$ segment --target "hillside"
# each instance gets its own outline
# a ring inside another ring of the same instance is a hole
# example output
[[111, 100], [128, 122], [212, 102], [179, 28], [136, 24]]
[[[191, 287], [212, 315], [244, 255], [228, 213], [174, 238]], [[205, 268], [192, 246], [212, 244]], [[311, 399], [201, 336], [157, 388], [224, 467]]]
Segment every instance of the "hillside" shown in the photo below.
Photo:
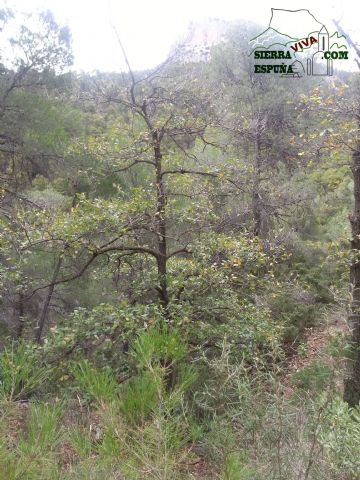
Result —
[[9, 48], [1, 52], [0, 79], [0, 416], [0, 480], [355, 480], [360, 478], [360, 363], [359, 348], [360, 242], [359, 73], [335, 68], [333, 74], [286, 76], [275, 73], [256, 73], [256, 57], [250, 54], [251, 42], [263, 29], [250, 23], [215, 20], [192, 25], [164, 63], [150, 70], [134, 71], [119, 38], [126, 72], [74, 72], [71, 32], [49, 12], [27, 16], [6, 8], [0, 9], [1, 31]]

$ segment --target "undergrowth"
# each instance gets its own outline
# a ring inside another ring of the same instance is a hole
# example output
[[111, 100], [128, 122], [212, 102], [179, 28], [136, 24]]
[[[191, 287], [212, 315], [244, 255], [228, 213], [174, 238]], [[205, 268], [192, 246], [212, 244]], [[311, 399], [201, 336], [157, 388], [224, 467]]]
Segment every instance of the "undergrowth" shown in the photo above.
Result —
[[267, 361], [260, 357], [252, 362], [238, 355], [234, 346], [225, 337], [218, 347], [218, 354], [208, 355], [205, 350], [189, 348], [175, 329], [168, 329], [166, 325], [150, 328], [140, 333], [130, 345], [127, 373], [123, 375], [109, 367], [98, 366], [83, 358], [69, 363], [66, 382], [56, 394], [51, 389], [47, 392], [47, 380], [37, 349], [32, 352], [23, 345], [7, 347], [0, 356], [2, 377], [1, 390], [0, 480], [67, 480], [90, 479], [169, 480], [202, 479], [232, 480], [281, 479], [307, 480], [336, 479], [351, 480], [359, 478], [360, 464], [360, 410], [349, 408], [340, 398], [337, 379], [342, 375], [341, 346], [345, 346], [345, 337], [339, 334], [332, 337], [324, 354], [292, 377], [292, 394], [287, 393], [283, 383], [283, 365], [275, 362], [270, 369]]

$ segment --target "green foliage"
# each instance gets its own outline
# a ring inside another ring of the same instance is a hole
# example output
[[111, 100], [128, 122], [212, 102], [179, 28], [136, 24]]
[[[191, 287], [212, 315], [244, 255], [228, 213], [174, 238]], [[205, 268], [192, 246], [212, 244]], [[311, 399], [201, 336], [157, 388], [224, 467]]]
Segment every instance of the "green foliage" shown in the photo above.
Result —
[[[189, 480], [193, 478], [227, 480], [321, 480], [356, 479], [359, 471], [359, 409], [351, 410], [335, 396], [351, 349], [343, 333], [334, 335], [317, 360], [307, 362], [310, 352], [303, 331], [324, 323], [335, 330], [334, 318], [347, 307], [348, 266], [356, 259], [356, 251], [348, 252], [348, 212], [353, 201], [349, 154], [358, 148], [358, 130], [352, 112], [358, 111], [349, 73], [334, 74], [331, 80], [303, 78], [289, 89], [288, 78], [252, 76], [253, 63], [247, 54], [249, 41], [259, 29], [254, 25], [235, 25], [211, 51], [208, 62], [180, 61], [176, 56], [154, 71], [125, 73], [60, 74], [71, 62], [69, 30], [58, 25], [50, 13], [23, 16], [0, 8], [4, 40], [0, 80], [0, 168], [1, 172], [0, 253], [0, 334], [19, 336], [0, 351], [0, 480], [108, 480]], [[289, 377], [288, 345], [300, 343], [297, 354], [307, 365]], [[43, 335], [36, 348], [31, 341], [40, 318], [45, 319]]]
[[[43, 354], [49, 361], [57, 363], [57, 359], [69, 358], [81, 356], [90, 359], [95, 366], [102, 368], [110, 365], [116, 371], [120, 374], [129, 369], [129, 356], [124, 353], [124, 346], [133, 340], [146, 326], [158, 321], [161, 317], [160, 309], [155, 305], [139, 305], [131, 306], [126, 302], [114, 305], [107, 303], [101, 303], [92, 309], [78, 308], [63, 322], [58, 323], [51, 327], [42, 348]], [[67, 375], [67, 362], [61, 362], [56, 366]]]
[[76, 453], [80, 458], [86, 458], [91, 456], [93, 450], [94, 444], [91, 433], [92, 432], [80, 425], [76, 425], [70, 429], [68, 433], [69, 443]]
[[121, 411], [130, 422], [142, 422], [149, 417], [149, 416], [156, 408], [158, 400], [158, 392], [160, 387], [159, 383], [160, 379], [156, 377], [153, 373], [145, 373], [140, 376], [133, 379], [123, 391], [120, 398]]
[[101, 404], [104, 402], [108, 402], [117, 398], [117, 394], [118, 386], [112, 370], [106, 368], [99, 370], [95, 368], [86, 360], [82, 360], [77, 363], [74, 362], [69, 368], [69, 372], [74, 376], [76, 388], [81, 392], [85, 399], [95, 401]]
[[229, 453], [231, 454], [226, 456], [224, 469], [220, 480], [255, 480], [261, 478], [254, 469], [248, 467], [243, 465], [238, 455]]
[[313, 360], [309, 365], [297, 372], [292, 375], [292, 381], [298, 388], [310, 393], [314, 394], [318, 394], [322, 392], [331, 382], [333, 378], [333, 372], [331, 367], [324, 364], [317, 360]]
[[[18, 438], [15, 439], [8, 436], [3, 437], [0, 446], [0, 476], [1, 480], [16, 480], [20, 478], [26, 478], [30, 480], [54, 480], [59, 477], [60, 472], [57, 454], [62, 437], [62, 430], [60, 424], [60, 418], [63, 409], [61, 404], [43, 404], [32, 402], [27, 410], [26, 420], [22, 428], [18, 433]], [[16, 439], [16, 449], [13, 444]]]
[[284, 338], [286, 342], [300, 341], [305, 329], [313, 326], [318, 322], [321, 311], [321, 307], [316, 302], [311, 291], [303, 289], [296, 284], [286, 288], [282, 291], [277, 292], [271, 299], [269, 303], [274, 315], [284, 324]]
[[50, 366], [42, 363], [36, 351], [35, 346], [31, 344], [27, 345], [23, 342], [13, 342], [5, 346], [0, 355], [0, 399], [10, 401], [26, 399], [35, 393], [40, 391], [44, 383], [50, 380], [52, 371]]
[[[194, 371], [181, 371], [176, 377], [170, 389], [167, 380], [172, 367], [181, 365], [185, 358], [185, 350], [179, 335], [174, 332], [167, 332], [165, 326], [153, 326], [147, 331], [141, 333], [133, 343], [132, 354], [135, 358], [138, 370], [135, 377], [121, 385], [118, 401], [106, 406], [101, 413], [104, 428], [97, 449], [98, 454], [107, 461], [112, 461], [120, 455], [119, 466], [124, 476], [140, 480], [144, 476], [154, 479], [160, 478], [173, 479], [187, 478], [182, 472], [183, 468], [182, 464], [188, 457], [186, 446], [188, 440], [187, 425], [183, 415], [183, 406], [186, 393], [194, 380]], [[164, 355], [174, 363], [163, 364]], [[153, 350], [154, 343], [160, 351]]]
[[90, 461], [83, 464], [77, 465], [70, 470], [72, 471], [66, 472], [62, 475], [61, 480], [119, 480], [119, 471], [111, 467], [96, 464], [94, 461]]
[[352, 409], [340, 398], [336, 397], [330, 404], [326, 410], [320, 427], [319, 438], [320, 443], [325, 450], [331, 470], [335, 475], [347, 475], [347, 478], [357, 478], [360, 468], [360, 411], [359, 407]]
[[48, 452], [56, 451], [61, 439], [62, 432], [60, 426], [60, 417], [63, 410], [61, 403], [54, 405], [36, 403], [32, 403], [28, 411], [25, 429], [25, 434], [18, 444], [19, 451], [25, 454], [33, 453], [37, 455], [49, 453]]
[[146, 369], [151, 372], [157, 366], [162, 364], [168, 368], [177, 362], [183, 359], [186, 353], [186, 348], [183, 342], [181, 341], [179, 333], [175, 329], [167, 327], [166, 323], [162, 323], [159, 327], [155, 326], [139, 334], [133, 345], [133, 353], [136, 359], [139, 363], [138, 365], [139, 369]]
[[147, 331], [140, 333], [133, 343], [132, 352], [136, 362], [138, 372], [138, 376], [133, 379], [125, 386], [121, 395], [121, 409], [128, 420], [143, 421], [151, 414], [155, 414], [161, 403], [163, 412], [173, 412], [181, 400], [184, 394], [194, 382], [196, 378], [196, 371], [184, 364], [187, 353], [187, 348], [176, 330], [170, 328], [164, 323], [150, 327]]
[[187, 458], [186, 451], [183, 454], [180, 449], [185, 448], [186, 442], [184, 438], [179, 418], [166, 418], [162, 415], [156, 416], [151, 424], [147, 424], [142, 430], [134, 432], [131, 436], [132, 454], [124, 466], [124, 470], [127, 475], [135, 480], [141, 480], [145, 474], [152, 480], [159, 478], [179, 480], [185, 478], [181, 470], [181, 463]]

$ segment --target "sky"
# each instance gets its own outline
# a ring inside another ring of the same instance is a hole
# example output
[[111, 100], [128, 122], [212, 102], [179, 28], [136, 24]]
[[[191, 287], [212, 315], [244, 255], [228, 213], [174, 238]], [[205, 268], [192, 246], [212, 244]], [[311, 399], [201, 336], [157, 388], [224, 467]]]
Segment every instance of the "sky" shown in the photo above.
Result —
[[353, 0], [319, 0], [305, 1], [280, 0], [276, 1], [256, 0], [250, 1], [240, 0], [97, 0], [0, 0], [1, 3], [19, 10], [29, 11], [41, 9], [50, 9], [58, 22], [67, 24], [72, 32], [75, 61], [74, 68], [79, 71], [118, 71], [123, 69], [122, 55], [113, 29], [117, 31], [133, 69], [142, 69], [154, 67], [165, 59], [172, 46], [186, 31], [190, 22], [201, 22], [208, 18], [231, 20], [243, 19], [253, 21], [264, 27], [268, 26], [272, 8], [300, 9], [307, 8], [321, 23], [330, 24], [332, 18], [339, 20], [345, 32], [354, 39], [360, 41], [360, 3]]

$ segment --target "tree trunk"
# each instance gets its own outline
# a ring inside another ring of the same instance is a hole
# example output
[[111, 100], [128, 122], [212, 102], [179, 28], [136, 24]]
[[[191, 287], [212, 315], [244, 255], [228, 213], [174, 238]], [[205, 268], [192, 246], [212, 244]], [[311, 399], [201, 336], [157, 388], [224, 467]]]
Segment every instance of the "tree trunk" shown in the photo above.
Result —
[[260, 135], [261, 134], [257, 133], [255, 138], [254, 147], [254, 169], [252, 197], [253, 226], [253, 232], [254, 236], [261, 237], [262, 231], [262, 216], [261, 197], [260, 193], [261, 173], [260, 139]]
[[[354, 406], [358, 404], [360, 400], [360, 138], [357, 144], [357, 150], [353, 152], [352, 161], [352, 169], [354, 184], [354, 211], [350, 218], [352, 234], [351, 247], [353, 251], [358, 257], [353, 260], [350, 270], [350, 276], [352, 291], [352, 299], [350, 311], [349, 320], [352, 331], [353, 353], [353, 357], [350, 362], [350, 368], [349, 377], [345, 380], [344, 399], [350, 406]], [[360, 106], [358, 112], [360, 115]]]
[[156, 206], [156, 227], [158, 242], [158, 251], [157, 262], [159, 285], [158, 289], [160, 302], [166, 315], [167, 313], [169, 298], [168, 300], [167, 280], [166, 276], [167, 272], [167, 256], [166, 219], [165, 215], [166, 203], [166, 195], [163, 182], [162, 169], [162, 157], [158, 132], [153, 132], [154, 153], [156, 168], [156, 190], [157, 199]]
[[24, 326], [24, 317], [23, 319], [24, 313], [24, 296], [23, 292], [19, 292], [18, 309], [18, 319], [17, 338], [21, 339], [20, 338], [22, 337]]
[[[156, 215], [156, 227], [158, 242], [158, 254], [157, 258], [158, 276], [159, 283], [158, 290], [160, 303], [163, 308], [164, 319], [169, 322], [169, 315], [168, 306], [169, 302], [167, 286], [167, 239], [166, 216], [166, 203], [167, 199], [163, 181], [162, 168], [162, 156], [159, 136], [157, 131], [153, 132], [154, 152], [156, 171], [156, 186], [157, 192]], [[160, 364], [165, 370], [165, 376], [164, 380], [166, 389], [169, 392], [174, 388], [176, 375], [174, 365], [166, 358], [160, 358]], [[169, 323], [166, 325], [169, 327]]]
[[40, 343], [42, 335], [46, 321], [48, 309], [49, 307], [54, 290], [56, 280], [57, 280], [63, 259], [63, 255], [59, 255], [59, 257], [54, 270], [51, 283], [49, 287], [48, 291], [43, 307], [36, 332], [35, 338], [37, 343]]

